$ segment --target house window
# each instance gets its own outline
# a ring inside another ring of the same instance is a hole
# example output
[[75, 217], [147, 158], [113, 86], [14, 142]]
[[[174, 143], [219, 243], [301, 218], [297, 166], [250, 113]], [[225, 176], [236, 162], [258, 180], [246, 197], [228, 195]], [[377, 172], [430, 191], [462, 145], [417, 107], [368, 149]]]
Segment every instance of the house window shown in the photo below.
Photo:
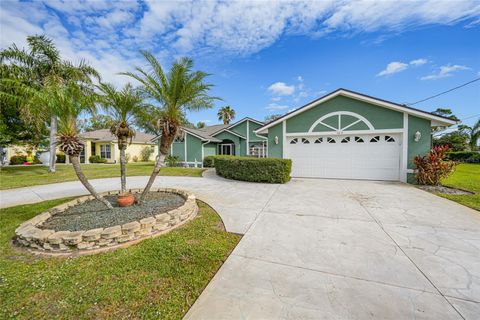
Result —
[[379, 142], [380, 138], [379, 136], [374, 136], [376, 137], [372, 137], [370, 140], [370, 142], [375, 143], [375, 142]]
[[307, 139], [305, 138], [301, 138], [303, 139], [301, 140], [303, 144], [308, 144], [311, 142]]
[[350, 137], [346, 137], [342, 139], [341, 142], [342, 143], [346, 143], [350, 142]]
[[321, 138], [317, 138], [314, 142], [315, 144], [319, 144], [323, 142], [323, 138], [319, 137]]
[[389, 136], [385, 136], [385, 141], [388, 142], [395, 142], [395, 139], [393, 137]]
[[295, 138], [291, 140], [290, 143], [291, 144], [296, 144], [298, 142], [298, 138]]
[[100, 157], [103, 158], [110, 159], [111, 157], [111, 145], [107, 144], [104, 144], [100, 145]]
[[330, 143], [336, 143], [335, 139], [331, 137], [327, 137], [327, 142]]

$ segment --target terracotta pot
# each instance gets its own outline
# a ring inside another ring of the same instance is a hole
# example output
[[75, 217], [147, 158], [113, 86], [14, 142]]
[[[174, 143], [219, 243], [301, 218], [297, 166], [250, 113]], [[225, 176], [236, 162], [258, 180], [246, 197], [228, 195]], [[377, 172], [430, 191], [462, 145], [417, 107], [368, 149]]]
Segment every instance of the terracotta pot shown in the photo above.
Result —
[[120, 207], [124, 207], [132, 205], [134, 203], [135, 199], [134, 195], [130, 193], [127, 194], [119, 195], [118, 194], [117, 201], [117, 202]]

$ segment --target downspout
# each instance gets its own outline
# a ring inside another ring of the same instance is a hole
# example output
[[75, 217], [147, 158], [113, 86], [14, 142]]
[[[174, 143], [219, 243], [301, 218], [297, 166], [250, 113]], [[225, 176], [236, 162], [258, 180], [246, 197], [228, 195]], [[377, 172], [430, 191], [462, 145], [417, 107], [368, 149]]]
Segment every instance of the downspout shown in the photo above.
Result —
[[201, 158], [202, 163], [202, 167], [203, 169], [204, 154], [204, 146], [209, 143], [210, 143], [210, 140], [208, 140], [204, 143], [202, 143], [202, 160]]

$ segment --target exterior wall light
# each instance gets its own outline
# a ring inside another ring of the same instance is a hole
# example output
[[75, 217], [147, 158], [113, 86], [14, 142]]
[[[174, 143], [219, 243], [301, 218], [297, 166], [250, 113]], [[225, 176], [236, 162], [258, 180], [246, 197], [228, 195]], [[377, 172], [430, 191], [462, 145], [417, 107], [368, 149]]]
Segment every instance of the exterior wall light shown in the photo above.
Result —
[[278, 144], [279, 143], [279, 139], [278, 136], [275, 136], [274, 141], [275, 144]]
[[421, 133], [418, 131], [416, 131], [414, 135], [414, 140], [415, 142], [419, 142], [421, 138]]

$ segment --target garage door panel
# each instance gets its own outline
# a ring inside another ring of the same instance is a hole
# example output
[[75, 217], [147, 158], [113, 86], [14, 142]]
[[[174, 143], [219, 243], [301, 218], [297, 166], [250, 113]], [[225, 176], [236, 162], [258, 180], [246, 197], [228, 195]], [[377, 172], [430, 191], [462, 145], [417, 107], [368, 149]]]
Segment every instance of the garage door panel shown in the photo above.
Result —
[[293, 137], [287, 141], [286, 156], [292, 159], [292, 176], [297, 177], [307, 177], [330, 178], [385, 180], [399, 180], [400, 153], [401, 145], [399, 135], [389, 134], [391, 135], [365, 135], [361, 136], [347, 135], [342, 135], [331, 137], [297, 137], [293, 144], [290, 143]]

